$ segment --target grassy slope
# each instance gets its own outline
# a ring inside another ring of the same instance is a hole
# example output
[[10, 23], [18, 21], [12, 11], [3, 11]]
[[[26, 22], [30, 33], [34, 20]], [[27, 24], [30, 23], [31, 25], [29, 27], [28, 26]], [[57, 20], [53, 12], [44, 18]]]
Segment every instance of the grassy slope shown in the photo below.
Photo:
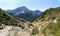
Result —
[[[60, 7], [56, 8], [51, 8], [45, 11], [46, 13], [50, 12], [52, 15], [54, 19], [54, 17], [55, 15], [57, 19], [58, 17], [57, 23], [52, 23], [54, 22], [49, 23], [49, 25], [47, 25], [45, 29], [44, 28], [43, 33], [47, 36], [47, 34], [45, 33], [47, 33], [46, 29], [49, 29], [50, 31], [48, 35], [50, 34], [54, 35], [55, 36], [60, 36]], [[53, 14], [51, 13], [54, 12]], [[50, 17], [51, 19], [51, 16]], [[52, 35], [50, 35], [50, 36], [51, 36]]]
[[0, 25], [3, 24], [7, 24], [11, 23], [9, 24], [13, 23], [17, 23], [17, 21], [13, 18], [7, 14], [1, 9], [0, 10]]

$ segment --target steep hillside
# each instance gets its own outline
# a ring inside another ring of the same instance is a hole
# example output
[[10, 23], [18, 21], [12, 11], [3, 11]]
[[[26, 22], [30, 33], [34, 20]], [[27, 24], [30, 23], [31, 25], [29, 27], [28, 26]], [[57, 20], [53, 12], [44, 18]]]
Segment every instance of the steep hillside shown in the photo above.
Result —
[[[54, 36], [60, 36], [60, 18], [58, 18], [57, 21], [57, 23], [53, 22], [49, 23], [46, 27], [45, 30], [44, 28], [42, 33], [46, 35], [44, 36], [49, 36], [47, 35], [51, 36], [53, 35]], [[48, 33], [49, 34], [47, 34], [47, 33]]]
[[42, 15], [42, 16], [44, 16], [39, 18], [44, 20], [41, 21], [45, 21], [45, 22], [49, 20], [51, 20], [51, 22], [47, 25], [45, 29], [43, 29], [43, 34], [44, 32], [45, 36], [49, 36], [47, 35], [52, 36], [60, 36], [60, 7], [56, 7], [58, 8], [51, 8], [45, 11]]
[[[35, 24], [35, 25], [39, 31], [38, 35], [42, 34], [46, 36], [60, 36], [59, 32], [60, 34], [60, 7], [56, 7], [58, 8], [50, 8], [44, 11], [41, 15], [36, 18], [36, 20], [34, 20], [33, 24]], [[36, 31], [35, 30], [35, 32], [36, 32]], [[33, 32], [32, 31], [32, 33], [33, 33]]]
[[60, 17], [60, 7], [56, 8], [52, 8], [48, 9], [45, 11], [39, 16], [38, 16], [34, 22], [42, 21], [46, 21], [45, 22], [49, 20], [53, 20], [57, 18], [58, 17]]
[[0, 25], [3, 24], [7, 24], [18, 23], [18, 21], [9, 14], [7, 12], [6, 14], [4, 10], [0, 9]]

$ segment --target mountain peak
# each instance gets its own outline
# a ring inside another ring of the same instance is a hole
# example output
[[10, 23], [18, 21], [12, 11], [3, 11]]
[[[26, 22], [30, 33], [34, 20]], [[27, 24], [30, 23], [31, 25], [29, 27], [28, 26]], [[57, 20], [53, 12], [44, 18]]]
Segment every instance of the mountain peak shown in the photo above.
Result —
[[19, 7], [14, 10], [19, 12], [20, 10], [20, 12], [23, 11], [29, 11], [29, 9], [24, 6], [20, 7]]
[[37, 12], [41, 12], [38, 10], [34, 11]]
[[18, 9], [28, 9], [24, 6], [20, 6], [22, 7], [15, 8]]
[[24, 6], [20, 7], [23, 8], [27, 8]]

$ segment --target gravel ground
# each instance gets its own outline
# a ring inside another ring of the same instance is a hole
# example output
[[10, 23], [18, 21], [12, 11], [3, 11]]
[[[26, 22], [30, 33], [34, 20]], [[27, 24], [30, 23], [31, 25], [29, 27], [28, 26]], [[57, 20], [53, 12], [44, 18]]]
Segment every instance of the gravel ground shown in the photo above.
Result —
[[8, 26], [7, 25], [4, 29], [0, 30], [0, 36], [30, 36], [30, 32], [29, 31], [25, 31], [23, 30], [19, 27]]

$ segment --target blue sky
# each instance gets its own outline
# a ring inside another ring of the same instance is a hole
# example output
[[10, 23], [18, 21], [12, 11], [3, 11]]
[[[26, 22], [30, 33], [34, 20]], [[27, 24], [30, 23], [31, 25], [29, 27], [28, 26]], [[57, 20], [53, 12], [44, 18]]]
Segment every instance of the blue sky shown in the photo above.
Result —
[[56, 7], [60, 6], [60, 0], [0, 0], [0, 8], [4, 9], [5, 10], [10, 9], [14, 9], [18, 7], [25, 6], [29, 9], [32, 10], [41, 10], [42, 11], [48, 8], [52, 7]]

